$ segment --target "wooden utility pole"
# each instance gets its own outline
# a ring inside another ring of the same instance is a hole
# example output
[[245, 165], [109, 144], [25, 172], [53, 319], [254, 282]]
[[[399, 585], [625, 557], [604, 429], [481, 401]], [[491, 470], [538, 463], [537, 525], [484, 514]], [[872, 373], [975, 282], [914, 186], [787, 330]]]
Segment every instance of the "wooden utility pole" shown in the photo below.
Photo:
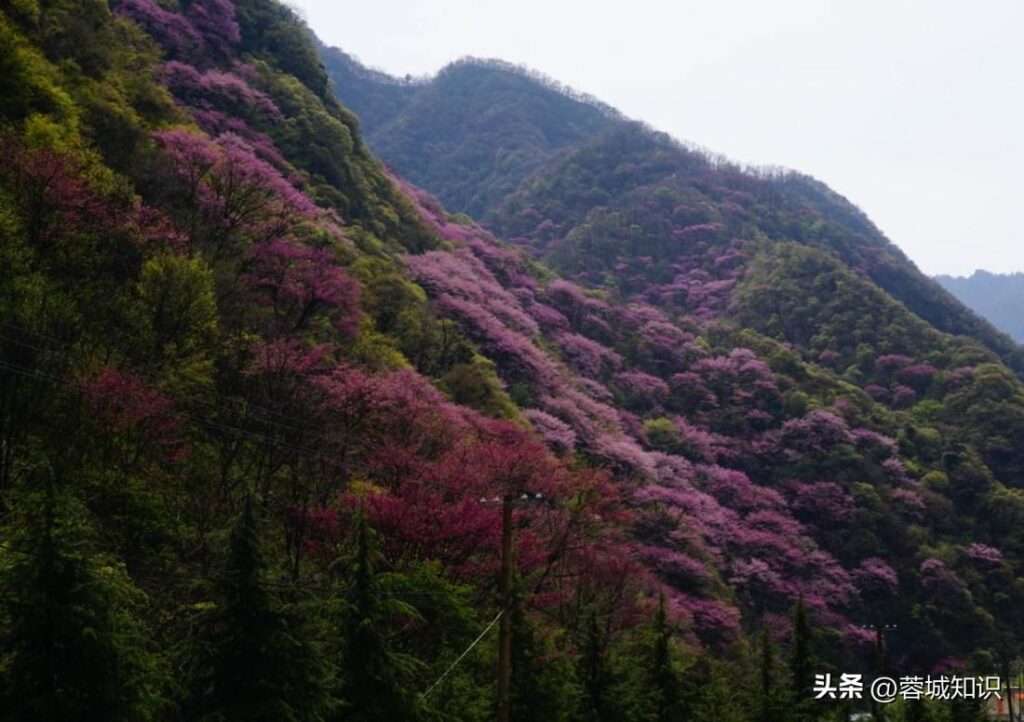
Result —
[[506, 494], [502, 502], [502, 539], [501, 566], [499, 584], [499, 594], [501, 598], [502, 612], [500, 619], [498, 661], [498, 699], [497, 722], [509, 722], [510, 712], [512, 612], [513, 550], [513, 526], [512, 522], [513, 496]]

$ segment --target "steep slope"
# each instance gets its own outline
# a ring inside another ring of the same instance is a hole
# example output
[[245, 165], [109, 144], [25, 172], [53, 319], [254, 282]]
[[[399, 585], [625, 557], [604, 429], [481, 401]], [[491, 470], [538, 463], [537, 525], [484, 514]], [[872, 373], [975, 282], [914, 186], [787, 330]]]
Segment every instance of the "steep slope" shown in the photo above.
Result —
[[[552, 670], [517, 668], [534, 685], [560, 684], [551, 704], [567, 710], [577, 700], [564, 673], [575, 658], [568, 640], [580, 626], [577, 613], [565, 614], [583, 598], [610, 631], [641, 644], [657, 585], [629, 555], [618, 495], [604, 473], [555, 456], [532, 434], [474, 344], [453, 323], [436, 318], [421, 289], [406, 279], [398, 254], [441, 247], [443, 242], [365, 149], [353, 116], [334, 101], [305, 29], [290, 10], [269, 0], [195, 0], [172, 8], [147, 0], [3, 4], [0, 14], [0, 66], [5, 87], [0, 124], [0, 434], [0, 709], [5, 720], [186, 720], [493, 719], [493, 646], [481, 647], [425, 699], [421, 695], [494, 619], [502, 507], [480, 501], [532, 492], [545, 502], [516, 511], [516, 654], [549, 658]], [[619, 598], [599, 583], [619, 573], [635, 580]], [[543, 706], [524, 686], [513, 708]], [[635, 702], [649, 693], [644, 681], [630, 697]]]
[[638, 294], [698, 315], [721, 312], [729, 303], [731, 286], [745, 273], [746, 245], [766, 240], [791, 241], [826, 252], [877, 285], [927, 323], [947, 333], [974, 337], [990, 348], [1019, 373], [1024, 372], [1024, 355], [1019, 347], [921, 273], [858, 209], [817, 181], [794, 173], [747, 170], [682, 146], [639, 125], [622, 125], [603, 133], [560, 156], [532, 177], [486, 218], [497, 232], [533, 249], [560, 270], [592, 285], [611, 286], [628, 297]]
[[362, 118], [367, 137], [375, 153], [410, 181], [433, 192], [449, 209], [480, 217], [512, 192], [521, 180], [558, 152], [617, 122], [615, 112], [591, 99], [569, 94], [566, 89], [518, 67], [492, 60], [467, 59], [451, 64], [429, 79], [401, 81], [367, 69], [337, 48], [321, 48], [321, 56], [339, 98]]
[[[620, 478], [642, 479], [635, 491], [637, 552], [671, 588], [671, 595], [702, 639], [720, 639], [735, 623], [733, 604], [744, 614], [773, 620], [797, 594], [822, 622], [846, 633], [848, 643], [874, 643], [859, 626], [883, 613], [910, 632], [889, 644], [896, 665], [914, 669], [939, 647], [955, 658], [974, 635], [1005, 640], [1002, 621], [986, 632], [981, 616], [961, 605], [962, 616], [947, 614], [936, 574], [951, 584], [946, 590], [966, 602], [970, 562], [992, 545], [1015, 549], [1022, 537], [991, 513], [1004, 502], [1019, 510], [1020, 450], [1014, 439], [1024, 432], [1024, 388], [990, 351], [971, 341], [938, 332], [829, 254], [796, 244], [760, 249], [737, 296], [752, 315], [738, 318], [746, 329], [713, 315], [704, 320], [586, 289], [559, 279], [497, 244], [484, 229], [452, 223], [434, 202], [421, 195], [424, 212], [459, 249], [433, 251], [408, 259], [414, 275], [436, 300], [439, 310], [459, 320], [495, 361], [512, 394], [550, 445], [610, 466]], [[809, 363], [793, 350], [749, 329], [770, 331], [775, 318], [787, 319], [800, 334], [826, 329], [834, 346]], [[872, 346], [877, 336], [901, 340], [909, 356]], [[531, 340], [540, 332], [561, 363], [553, 363]], [[987, 540], [948, 556], [960, 539]], [[972, 600], [984, 598], [981, 588], [971, 587]]]
[[[650, 247], [691, 226], [718, 224], [722, 238], [766, 237], [814, 245], [833, 252], [927, 322], [948, 333], [974, 337], [993, 350], [1019, 374], [1024, 373], [1024, 352], [1009, 338], [969, 310], [923, 274], [854, 205], [818, 181], [799, 173], [749, 170], [679, 145], [668, 137], [626, 120], [590, 98], [579, 104], [556, 85], [490, 61], [458, 62], [429, 80], [401, 81], [365, 68], [338, 49], [320, 49], [337, 93], [361, 114], [373, 151], [409, 180], [433, 193], [449, 208], [485, 220], [501, 237], [522, 239], [565, 273], [578, 272], [570, 257], [585, 259], [596, 250], [591, 281], [604, 269], [649, 256], [661, 266], [654, 271], [660, 280], [672, 279], [673, 246], [685, 245], [680, 239], [655, 251]], [[727, 283], [738, 268], [723, 277], [709, 276], [716, 283]]]
[[[710, 269], [741, 265], [724, 302], [649, 305], [611, 284], [595, 291], [568, 281], [381, 168], [366, 150], [355, 117], [333, 98], [305, 27], [273, 0], [82, 2], [2, 5], [0, 161], [0, 710], [15, 720], [494, 720], [495, 625], [502, 619], [512, 641], [512, 719], [744, 720], [834, 717], [835, 709], [809, 704], [806, 651], [833, 669], [873, 671], [877, 623], [896, 623], [905, 633], [885, 644], [891, 669], [919, 673], [961, 664], [981, 674], [1020, 655], [1021, 631], [1011, 620], [1024, 601], [1024, 492], [1019, 488], [1024, 388], [989, 349], [927, 325], [827, 247], [756, 235]], [[756, 676], [784, 681], [753, 708], [722, 694]], [[496, 586], [505, 529], [513, 534], [515, 569], [506, 596]], [[797, 658], [791, 670], [771, 659], [772, 636]], [[683, 234], [718, 248], [701, 230]]]
[[1024, 343], [1024, 319], [1019, 310], [1024, 307], [1024, 273], [996, 274], [977, 269], [970, 277], [959, 277], [944, 275], [936, 276], [935, 280], [967, 306], [983, 317], [987, 319], [995, 326], [1012, 337], [1019, 343]]

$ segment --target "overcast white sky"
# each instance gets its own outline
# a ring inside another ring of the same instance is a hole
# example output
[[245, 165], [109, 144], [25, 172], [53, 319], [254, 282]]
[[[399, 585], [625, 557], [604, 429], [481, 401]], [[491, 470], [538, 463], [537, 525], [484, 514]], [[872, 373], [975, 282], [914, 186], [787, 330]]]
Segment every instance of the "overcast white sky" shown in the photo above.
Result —
[[675, 136], [742, 162], [790, 167], [816, 176], [860, 206], [925, 272], [964, 275], [979, 267], [999, 272], [1024, 271], [1024, 5], [1021, 0], [845, 0], [679, 0], [608, 2], [597, 0], [368, 0], [356, 3], [333, 0], [290, 0], [324, 41], [350, 52], [367, 64], [396, 75], [432, 73], [462, 55], [494, 57], [525, 64]]

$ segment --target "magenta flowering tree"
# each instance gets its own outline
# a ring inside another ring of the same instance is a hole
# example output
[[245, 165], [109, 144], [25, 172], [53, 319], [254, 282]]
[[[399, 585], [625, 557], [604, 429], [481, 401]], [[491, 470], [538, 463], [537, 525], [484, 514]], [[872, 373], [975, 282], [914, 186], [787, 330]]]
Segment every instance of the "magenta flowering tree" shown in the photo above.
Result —
[[111, 449], [119, 449], [124, 460], [144, 458], [146, 449], [159, 448], [169, 459], [178, 459], [188, 450], [183, 438], [185, 417], [175, 409], [173, 400], [145, 383], [133, 373], [108, 365], [93, 373], [86, 373], [78, 378], [76, 386], [81, 393], [91, 422], [108, 434]]
[[220, 111], [190, 107], [189, 112], [198, 125], [211, 137], [234, 136], [243, 139], [257, 157], [269, 163], [282, 174], [291, 185], [298, 187], [304, 182], [302, 175], [292, 167], [269, 137], [265, 134], [255, 130], [244, 121]]
[[878, 370], [891, 372], [908, 366], [913, 363], [913, 359], [905, 355], [899, 354], [887, 354], [878, 356], [875, 360], [875, 368]]
[[706, 355], [706, 351], [694, 343], [694, 335], [681, 329], [667, 320], [657, 319], [645, 320], [639, 319], [641, 325], [638, 336], [638, 350], [643, 354], [642, 359], [650, 368], [656, 368], [660, 374], [665, 375], [683, 371], [698, 359]]
[[218, 110], [234, 118], [234, 122], [241, 125], [241, 117], [273, 123], [284, 121], [281, 112], [270, 96], [252, 88], [244, 78], [231, 72], [214, 69], [202, 71], [184, 62], [173, 60], [164, 64], [163, 79], [177, 98], [190, 107], [205, 111]]
[[967, 586], [962, 579], [941, 560], [933, 557], [924, 560], [920, 566], [920, 583], [929, 597], [937, 602], [943, 600], [941, 607], [951, 614], [956, 614], [958, 610], [963, 611], [973, 610], [973, 603]]
[[[672, 376], [673, 385], [685, 393], [684, 399], [693, 400], [705, 397], [701, 404], [706, 411], [706, 423], [714, 430], [742, 434], [749, 432], [751, 420], [758, 426], [764, 426], [764, 418], [750, 418], [749, 411], [756, 409], [770, 415], [778, 400], [778, 385], [769, 367], [750, 350], [736, 347], [726, 356], [708, 357], [697, 360], [691, 367], [690, 371]], [[698, 383], [688, 374], [696, 374], [699, 379]]]
[[865, 392], [878, 402], [887, 402], [890, 396], [889, 388], [876, 383], [869, 383], [864, 388]]
[[709, 388], [700, 374], [692, 371], [687, 371], [675, 374], [670, 379], [672, 392], [673, 406], [684, 411], [693, 411], [714, 409], [720, 405], [717, 395]]
[[712, 463], [716, 461], [727, 447], [728, 441], [725, 437], [715, 434], [680, 417], [675, 417], [671, 419], [679, 433], [679, 443], [678, 452], [692, 461], [701, 461]]
[[650, 410], [659, 406], [669, 396], [669, 386], [662, 379], [640, 371], [621, 371], [613, 377], [614, 384], [624, 395], [628, 404], [633, 408]]
[[523, 415], [532, 425], [538, 434], [557, 454], [571, 454], [575, 449], [577, 437], [571, 426], [560, 419], [548, 413], [538, 409], [527, 409], [523, 411]]
[[811, 412], [799, 419], [792, 419], [784, 423], [781, 429], [780, 443], [789, 453], [797, 455], [819, 455], [824, 454], [840, 445], [851, 444], [854, 440], [844, 419], [833, 413], [820, 409]]
[[971, 543], [966, 550], [966, 555], [972, 560], [983, 565], [998, 565], [1003, 561], [1004, 555], [999, 549], [982, 543]]
[[570, 332], [564, 332], [556, 335], [556, 339], [561, 347], [565, 360], [580, 373], [593, 378], [604, 376], [621, 367], [622, 359], [619, 354], [597, 342], [579, 334]]
[[590, 337], [606, 340], [615, 336], [607, 320], [612, 314], [610, 306], [602, 299], [589, 295], [579, 285], [560, 279], [550, 281], [546, 289], [548, 302], [560, 311], [568, 318], [573, 329]]
[[548, 331], [563, 331], [568, 329], [569, 325], [568, 319], [558, 310], [546, 304], [538, 302], [534, 302], [528, 305], [527, 311], [541, 327]]
[[188, 19], [177, 13], [165, 9], [154, 0], [117, 0], [116, 12], [135, 21], [153, 37], [157, 39], [173, 56], [185, 57], [193, 50], [202, 46], [203, 40], [200, 34]]
[[901, 485], [910, 483], [911, 481], [906, 467], [900, 459], [895, 457], [892, 457], [882, 461], [881, 466], [889, 482], [895, 485]]
[[852, 571], [851, 576], [862, 598], [867, 602], [877, 602], [887, 600], [897, 594], [899, 585], [898, 575], [892, 567], [884, 561], [876, 557], [872, 557], [864, 560]]
[[914, 404], [917, 398], [917, 392], [912, 388], [903, 384], [895, 384], [892, 389], [892, 405], [896, 408], [906, 408]]
[[946, 373], [943, 379], [944, 384], [947, 390], [962, 388], [972, 382], [974, 377], [974, 368], [970, 366], [964, 366], [953, 369]]
[[302, 379], [327, 371], [330, 367], [329, 359], [330, 347], [324, 344], [311, 346], [294, 337], [280, 337], [269, 340], [261, 339], [254, 343], [250, 353], [250, 360], [243, 372], [245, 376], [252, 378], [267, 377]]
[[334, 329], [347, 336], [355, 335], [360, 317], [358, 302], [359, 296], [359, 284], [342, 269], [329, 251], [299, 246], [284, 240], [275, 239], [255, 246], [250, 251], [249, 272], [243, 279], [256, 294], [258, 300], [272, 309], [275, 326], [282, 331], [292, 333], [307, 328], [317, 315], [323, 313], [329, 318]]
[[254, 243], [267, 242], [276, 237], [283, 237], [301, 221], [316, 223], [340, 236], [340, 231], [325, 213], [296, 188], [272, 165], [256, 156], [251, 147], [238, 136], [225, 135], [215, 140], [181, 129], [154, 132], [153, 136], [166, 153], [172, 173], [179, 183], [180, 226], [189, 230], [190, 251], [205, 251], [214, 262], [226, 257], [242, 255], [239, 251]]
[[189, 3], [184, 13], [174, 12], [162, 6], [155, 0], [117, 0], [114, 11], [135, 21], [163, 46], [172, 57], [184, 58], [198, 54], [207, 57], [225, 58], [241, 40], [240, 28], [236, 18], [236, 8], [232, 0], [194, 0]]
[[[33, 245], [56, 243], [60, 238], [95, 233], [107, 233], [122, 226], [124, 212], [99, 194], [90, 184], [76, 161], [70, 156], [50, 148], [30, 149], [15, 141], [4, 139], [0, 141], [0, 171], [16, 191], [17, 199], [21, 203], [20, 211], [28, 221], [28, 239]], [[133, 216], [128, 217], [129, 222], [139, 220]]]
[[423, 254], [406, 256], [405, 261], [416, 280], [435, 296], [443, 295], [461, 302], [470, 302], [495, 317], [512, 332], [531, 337], [539, 333], [537, 322], [522, 308], [518, 299], [500, 284], [484, 263], [464, 248], [453, 251], [431, 251]]
[[933, 376], [937, 373], [938, 369], [930, 364], [922, 363], [924, 364], [913, 364], [904, 367], [895, 372], [895, 378], [902, 384], [909, 386], [919, 392], [925, 391], [930, 383]]
[[905, 518], [915, 521], [923, 521], [926, 508], [925, 500], [913, 489], [903, 489], [896, 489], [891, 492], [890, 497], [896, 510], [902, 514]]
[[[698, 472], [699, 485], [726, 507], [745, 513], [772, 509], [776, 510], [784, 508], [785, 504], [783, 497], [777, 491], [754, 484], [744, 472], [715, 465], [698, 465], [696, 468]], [[796, 532], [796, 526], [790, 530]]]
[[192, 25], [208, 47], [223, 56], [228, 54], [241, 40], [241, 33], [236, 17], [235, 4], [230, 0], [193, 0], [188, 7], [187, 13]]
[[851, 436], [859, 451], [873, 459], [880, 461], [896, 455], [898, 451], [898, 447], [896, 441], [870, 429], [862, 428], [856, 428], [851, 431]]
[[787, 485], [790, 510], [828, 549], [838, 549], [845, 543], [856, 518], [857, 508], [854, 499], [838, 483], [819, 481], [808, 483], [793, 482]]

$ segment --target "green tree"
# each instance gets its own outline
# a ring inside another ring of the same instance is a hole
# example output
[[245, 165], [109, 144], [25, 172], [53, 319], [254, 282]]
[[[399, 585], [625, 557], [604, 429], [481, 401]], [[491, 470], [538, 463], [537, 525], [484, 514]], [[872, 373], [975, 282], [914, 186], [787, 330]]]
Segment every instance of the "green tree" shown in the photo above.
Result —
[[791, 703], [790, 707], [794, 719], [800, 722], [813, 719], [812, 704], [813, 697], [812, 693], [813, 673], [812, 630], [803, 600], [801, 597], [795, 605], [792, 617], [792, 646], [790, 662]]
[[344, 627], [343, 672], [342, 696], [346, 706], [338, 718], [347, 722], [377, 722], [381, 720], [415, 720], [418, 716], [413, 681], [415, 673], [421, 665], [415, 658], [396, 649], [392, 643], [392, 627], [394, 618], [399, 615], [409, 619], [418, 619], [416, 610], [395, 598], [388, 598], [384, 583], [388, 578], [378, 571], [381, 560], [377, 535], [361, 513], [355, 519], [355, 547], [350, 569], [349, 606]]
[[767, 629], [761, 630], [758, 648], [758, 670], [759, 684], [757, 706], [757, 722], [781, 722], [786, 716], [786, 706], [783, 699], [784, 688], [780, 685], [778, 663], [775, 646]]
[[673, 632], [667, 618], [664, 595], [661, 595], [651, 629], [651, 645], [648, 672], [648, 695], [653, 712], [652, 720], [659, 722], [678, 722], [682, 720], [680, 679], [673, 653]]
[[512, 626], [510, 717], [513, 722], [557, 722], [568, 718], [574, 701], [571, 683], [572, 670], [552, 643], [527, 615], [523, 609], [521, 588], [517, 590], [512, 606]]
[[581, 692], [580, 703], [580, 717], [587, 722], [601, 722], [612, 719], [610, 692], [610, 671], [607, 659], [607, 646], [601, 632], [596, 613], [591, 613], [587, 619], [586, 627], [580, 650], [580, 656], [578, 664], [578, 678]]
[[80, 722], [84, 720], [152, 720], [165, 703], [161, 693], [166, 678], [144, 627], [137, 621], [136, 614], [146, 601], [119, 563], [96, 550], [87, 510], [70, 493], [49, 484], [45, 491], [19, 495], [17, 516], [4, 530], [5, 545], [0, 550], [0, 718], [5, 722]]
[[318, 649], [307, 639], [299, 617], [287, 609], [265, 583], [260, 530], [251, 502], [248, 498], [231, 536], [229, 557], [222, 580], [223, 603], [212, 618], [208, 675], [203, 691], [206, 719], [228, 722], [310, 722], [325, 719], [333, 703], [327, 692], [327, 679]]

